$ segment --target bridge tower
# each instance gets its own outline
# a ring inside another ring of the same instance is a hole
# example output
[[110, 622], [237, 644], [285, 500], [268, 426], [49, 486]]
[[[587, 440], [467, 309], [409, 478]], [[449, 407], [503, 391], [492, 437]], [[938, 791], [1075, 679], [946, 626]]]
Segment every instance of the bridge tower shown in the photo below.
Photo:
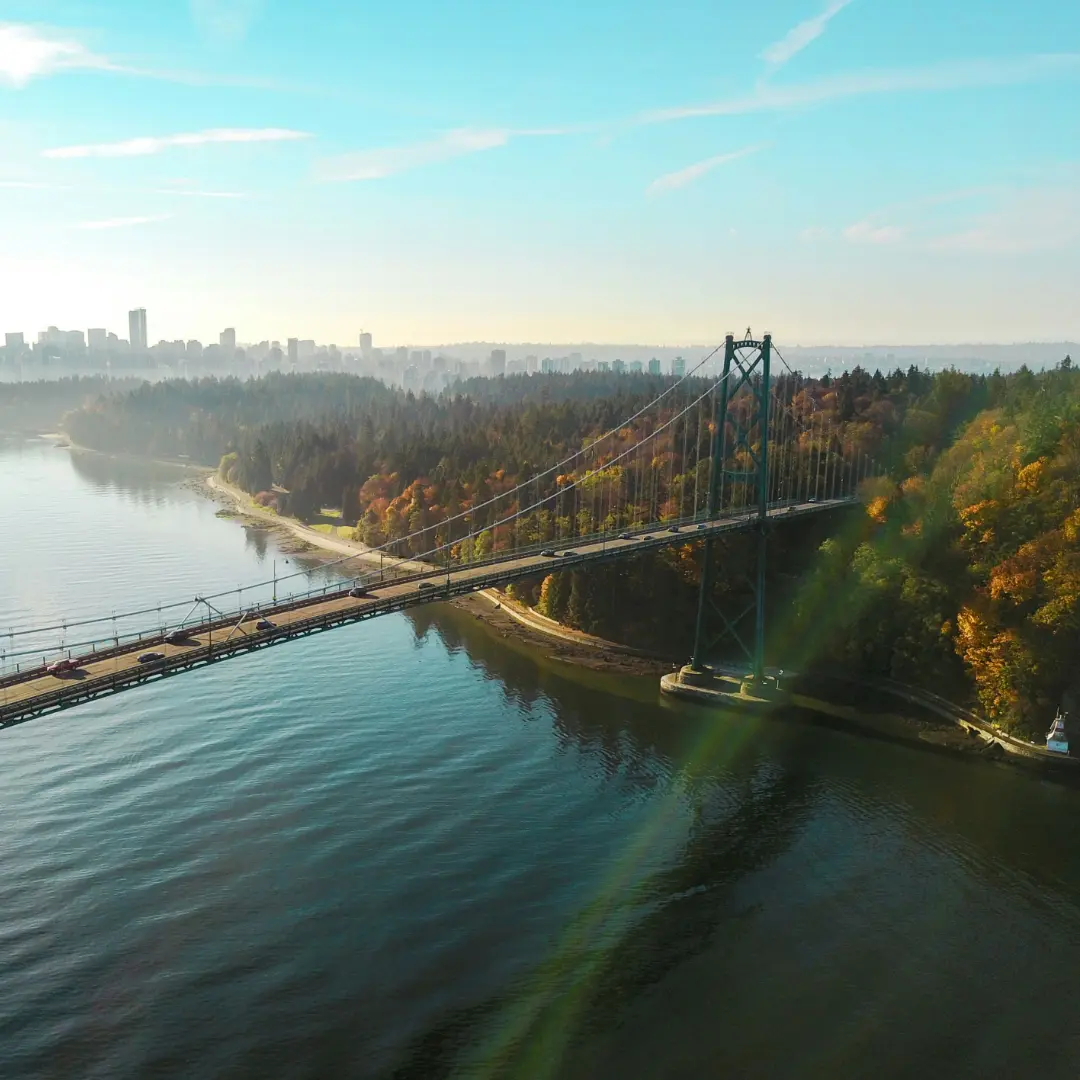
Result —
[[[754, 682], [761, 684], [764, 674], [765, 612], [765, 585], [767, 561], [769, 418], [770, 394], [771, 334], [755, 341], [748, 329], [744, 338], [737, 341], [730, 333], [725, 340], [723, 377], [715, 403], [712, 428], [711, 465], [706, 507], [708, 519], [714, 519], [724, 512], [725, 491], [731, 499], [738, 490], [747, 512], [756, 516], [757, 563], [755, 580], [750, 581], [754, 601], [733, 619], [712, 602], [712, 589], [715, 578], [712, 537], [705, 540], [693, 654], [686, 676], [707, 675], [706, 658], [710, 649], [721, 639], [732, 638], [749, 661]], [[710, 612], [715, 613], [721, 624], [720, 633], [710, 634]], [[752, 639], [748, 641], [744, 625], [751, 614], [754, 618]], [[744, 399], [736, 409], [731, 406], [741, 394]]]

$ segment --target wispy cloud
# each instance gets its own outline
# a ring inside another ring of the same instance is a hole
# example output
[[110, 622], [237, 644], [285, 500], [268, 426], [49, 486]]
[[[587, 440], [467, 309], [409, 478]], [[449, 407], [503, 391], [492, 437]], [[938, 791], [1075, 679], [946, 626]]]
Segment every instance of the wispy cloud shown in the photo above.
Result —
[[156, 194], [189, 198], [216, 199], [241, 199], [248, 198], [247, 194], [243, 192], [219, 191], [209, 191], [193, 189], [160, 188], [158, 189], [150, 189], [151, 193]]
[[1071, 248], [1080, 242], [1080, 192], [1073, 186], [1050, 187], [1041, 186], [1007, 191], [1002, 194], [991, 208], [972, 217], [960, 227], [927, 238], [923, 245], [931, 251], [981, 254], [986, 255], [1010, 255]]
[[197, 27], [204, 36], [218, 43], [228, 43], [242, 40], [261, 12], [262, 0], [190, 0], [190, 8]]
[[25, 87], [31, 80], [66, 70], [82, 69], [121, 70], [105, 57], [95, 54], [73, 38], [24, 24], [0, 23], [0, 83], [17, 88]]
[[43, 151], [42, 157], [57, 159], [69, 159], [99, 157], [131, 157], [154, 155], [170, 148], [200, 146], [214, 144], [256, 143], [298, 140], [311, 137], [309, 133], [281, 128], [247, 129], [230, 129], [225, 128], [165, 136], [141, 137], [113, 143], [82, 145], [54, 148]]
[[1051, 185], [977, 187], [926, 196], [886, 207], [842, 229], [842, 236], [851, 243], [901, 246], [908, 250], [945, 254], [1013, 255], [1067, 248], [1080, 242], [1080, 187], [1062, 183]]
[[0, 189], [6, 189], [36, 191], [78, 191], [82, 193], [117, 193], [131, 195], [151, 194], [192, 198], [217, 199], [242, 199], [250, 197], [245, 192], [209, 191], [185, 187], [141, 188], [106, 186], [86, 186], [30, 180], [0, 180]]
[[860, 243], [866, 243], [879, 245], [894, 244], [904, 239], [905, 231], [901, 226], [876, 224], [869, 220], [865, 220], [849, 225], [843, 229], [843, 236], [850, 241]]
[[721, 166], [756, 153], [766, 148], [766, 144], [757, 144], [734, 151], [714, 156], [676, 171], [660, 176], [649, 185], [647, 190], [649, 194], [656, 194], [684, 187], [696, 181], [708, 173]]
[[158, 70], [122, 63], [89, 49], [70, 31], [47, 29], [29, 24], [0, 22], [0, 87], [21, 89], [35, 79], [72, 71], [95, 71], [196, 86], [230, 86], [293, 93], [322, 93], [318, 88], [286, 82], [277, 78], [218, 71], [208, 72], [173, 70]]
[[132, 227], [168, 220], [172, 215], [164, 215], [119, 217], [101, 220], [83, 222], [73, 226], [78, 230], [103, 230]]
[[1069, 78], [1080, 74], [1080, 52], [1039, 54], [1006, 59], [980, 59], [946, 62], [921, 68], [872, 70], [842, 74], [785, 86], [764, 83], [747, 95], [710, 103], [655, 110], [639, 116], [639, 122], [654, 123], [704, 116], [737, 115], [773, 111], [786, 111], [848, 98], [888, 93], [951, 91], [1012, 85], [1059, 77]]
[[850, 4], [853, 0], [833, 0], [822, 12], [800, 23], [791, 29], [783, 38], [767, 47], [761, 55], [764, 60], [773, 68], [780, 67], [822, 35], [831, 19]]
[[556, 134], [556, 131], [515, 132], [505, 129], [471, 129], [463, 128], [450, 131], [432, 140], [406, 145], [370, 149], [327, 159], [319, 163], [316, 169], [316, 179], [331, 182], [366, 181], [379, 179], [471, 154], [504, 146], [516, 135]]

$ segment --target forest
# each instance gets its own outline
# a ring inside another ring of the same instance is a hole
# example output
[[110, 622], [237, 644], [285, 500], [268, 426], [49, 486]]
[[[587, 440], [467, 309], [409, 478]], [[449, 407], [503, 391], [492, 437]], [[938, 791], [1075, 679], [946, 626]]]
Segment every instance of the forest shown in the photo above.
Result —
[[[773, 382], [777, 422], [771, 497], [791, 497], [844, 480], [861, 484], [860, 508], [820, 516], [814, 524], [775, 528], [770, 541], [770, 657], [794, 670], [826, 665], [932, 687], [976, 704], [998, 723], [1024, 733], [1038, 732], [1077, 688], [1071, 662], [1080, 640], [1080, 377], [1067, 357], [1055, 370], [982, 376], [943, 371], [852, 372], [816, 380], [786, 373]], [[472, 380], [433, 398], [347, 375], [273, 375], [250, 381], [165, 382], [87, 401], [64, 419], [66, 432], [81, 446], [167, 457], [185, 453], [280, 512], [312, 520], [330, 506], [370, 545], [416, 554], [439, 551], [474, 560], [504, 549], [702, 513], [712, 398], [680, 414], [709, 384], [690, 378], [669, 399], [670, 426], [645, 418], [622, 429], [611, 429], [672, 385], [670, 379], [603, 373]], [[683, 658], [688, 650], [700, 571], [700, 547], [689, 543], [594, 570], [558, 573], [513, 587], [517, 597], [569, 625]], [[745, 536], [721, 544], [716, 601], [739, 610], [753, 553]], [[594, 442], [590, 468], [551, 468]], [[648, 452], [624, 454], [644, 434]], [[725, 500], [746, 498], [733, 483]], [[513, 516], [539, 500], [539, 511]]]

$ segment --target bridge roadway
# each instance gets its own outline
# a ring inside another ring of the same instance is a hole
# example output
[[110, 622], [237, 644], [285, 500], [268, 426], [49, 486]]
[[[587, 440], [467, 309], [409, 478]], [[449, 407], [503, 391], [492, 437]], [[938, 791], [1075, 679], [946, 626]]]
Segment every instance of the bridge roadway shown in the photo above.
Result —
[[[442, 601], [541, 573], [637, 554], [650, 550], [745, 529], [754, 525], [756, 514], [681, 524], [674, 533], [668, 523], [634, 532], [629, 539], [602, 538], [555, 549], [557, 556], [545, 556], [535, 550], [444, 570], [434, 569], [370, 585], [361, 599], [349, 596], [350, 583], [324, 595], [260, 606], [257, 617], [272, 621], [273, 629], [257, 630], [254, 621], [241, 621], [238, 615], [184, 627], [189, 636], [180, 644], [165, 643], [162, 632], [81, 657], [75, 670], [52, 676], [41, 667], [0, 680], [0, 729], [150, 681], [320, 631], [426, 603]], [[833, 499], [777, 506], [769, 511], [768, 518], [787, 520], [852, 504], [853, 499]], [[163, 659], [143, 664], [138, 657], [149, 651], [164, 653]]]

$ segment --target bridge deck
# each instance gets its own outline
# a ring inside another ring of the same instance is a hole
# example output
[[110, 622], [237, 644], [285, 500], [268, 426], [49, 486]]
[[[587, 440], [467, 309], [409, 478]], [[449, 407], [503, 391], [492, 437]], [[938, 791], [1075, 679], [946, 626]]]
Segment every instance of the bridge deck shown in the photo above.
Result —
[[[681, 526], [676, 533], [663, 524], [650, 533], [638, 533], [626, 540], [610, 538], [574, 545], [569, 556], [561, 546], [555, 558], [532, 552], [481, 564], [429, 571], [371, 586], [363, 599], [348, 596], [348, 586], [322, 597], [262, 606], [257, 614], [275, 624], [272, 629], [257, 631], [254, 621], [238, 622], [235, 617], [190, 626], [184, 644], [168, 644], [159, 634], [81, 658], [77, 670], [54, 676], [39, 668], [4, 680], [0, 692], [0, 727], [6, 727], [149, 681], [319, 631], [400, 610], [418, 604], [444, 600], [540, 573], [634, 554], [679, 543], [696, 542], [722, 533], [742, 530], [754, 524], [755, 515]], [[802, 516], [850, 504], [849, 498], [776, 507], [768, 512], [771, 519]], [[149, 650], [165, 654], [161, 660], [141, 664], [138, 657]]]

